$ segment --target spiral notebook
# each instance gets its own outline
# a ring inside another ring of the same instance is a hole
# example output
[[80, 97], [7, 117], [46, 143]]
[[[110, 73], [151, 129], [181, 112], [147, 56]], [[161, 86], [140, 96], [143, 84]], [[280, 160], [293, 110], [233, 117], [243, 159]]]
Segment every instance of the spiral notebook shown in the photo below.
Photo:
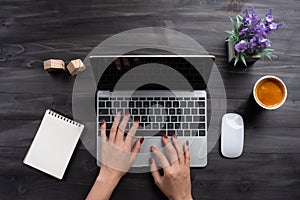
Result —
[[73, 152], [84, 128], [84, 125], [67, 118], [53, 111], [48, 109], [45, 114], [37, 132], [29, 149], [23, 161], [25, 164], [44, 172], [53, 176], [59, 179], [62, 179]]

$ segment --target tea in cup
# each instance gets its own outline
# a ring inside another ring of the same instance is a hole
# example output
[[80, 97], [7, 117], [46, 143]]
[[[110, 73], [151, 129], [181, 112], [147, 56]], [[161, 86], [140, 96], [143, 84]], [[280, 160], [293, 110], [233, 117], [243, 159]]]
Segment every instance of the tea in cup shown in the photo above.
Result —
[[287, 97], [287, 90], [286, 86], [283, 81], [279, 78], [275, 76], [268, 75], [260, 78], [255, 84], [253, 90], [253, 95], [255, 100], [258, 104], [260, 106], [265, 109], [269, 110], [273, 110], [278, 108], [283, 105]]

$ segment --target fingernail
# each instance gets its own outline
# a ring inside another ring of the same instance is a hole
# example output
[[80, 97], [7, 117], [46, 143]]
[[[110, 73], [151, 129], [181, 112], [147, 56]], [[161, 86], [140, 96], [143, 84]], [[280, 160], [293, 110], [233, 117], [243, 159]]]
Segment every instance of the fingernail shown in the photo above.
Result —
[[188, 147], [189, 145], [189, 141], [187, 139], [186, 144]]
[[163, 136], [162, 134], [163, 138], [168, 139], [167, 135], [164, 133], [163, 132]]
[[154, 145], [151, 145], [150, 147], [150, 151], [153, 151]]
[[139, 123], [139, 118], [135, 118], [134, 121]]
[[101, 123], [102, 126], [105, 122], [104, 118]]
[[177, 135], [175, 134], [172, 135], [173, 138], [177, 138]]
[[144, 137], [142, 137], [139, 139], [141, 144], [143, 143], [144, 139]]
[[150, 165], [151, 164], [153, 163], [153, 159], [151, 158], [149, 158]]
[[130, 114], [129, 110], [127, 109], [126, 108], [125, 114], [128, 115]]

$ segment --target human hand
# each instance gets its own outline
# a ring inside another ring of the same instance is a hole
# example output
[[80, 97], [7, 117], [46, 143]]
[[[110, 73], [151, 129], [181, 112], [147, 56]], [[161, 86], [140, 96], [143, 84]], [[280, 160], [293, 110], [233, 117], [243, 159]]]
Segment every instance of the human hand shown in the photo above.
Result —
[[150, 169], [156, 185], [160, 188], [163, 193], [171, 200], [188, 200], [192, 199], [191, 191], [190, 168], [190, 154], [189, 150], [188, 141], [185, 142], [183, 149], [175, 134], [172, 137], [172, 143], [164, 133], [162, 140], [168, 154], [168, 158], [155, 146], [151, 147], [152, 152], [155, 154], [163, 168], [163, 176], [159, 174], [158, 168], [156, 162], [153, 158], [150, 158]]
[[126, 173], [132, 165], [138, 154], [140, 150], [144, 138], [139, 138], [132, 147], [132, 143], [137, 129], [139, 124], [139, 120], [134, 122], [125, 139], [124, 138], [124, 131], [130, 116], [127, 112], [119, 126], [121, 118], [120, 112], [116, 114], [110, 133], [109, 138], [107, 138], [106, 133], [106, 123], [107, 122], [103, 121], [101, 127], [101, 168], [98, 176], [93, 186], [86, 199], [89, 200], [108, 200], [119, 181]]
[[144, 137], [138, 139], [132, 147], [132, 144], [136, 131], [139, 125], [139, 121], [134, 121], [133, 125], [127, 134], [126, 138], [124, 140], [124, 132], [128, 121], [130, 117], [128, 111], [123, 118], [120, 124], [121, 116], [119, 112], [115, 117], [111, 128], [109, 138], [107, 138], [106, 133], [106, 123], [107, 122], [103, 121], [101, 127], [101, 169], [98, 177], [106, 179], [107, 178], [111, 181], [118, 182], [126, 173], [132, 165], [136, 158], [140, 150]]

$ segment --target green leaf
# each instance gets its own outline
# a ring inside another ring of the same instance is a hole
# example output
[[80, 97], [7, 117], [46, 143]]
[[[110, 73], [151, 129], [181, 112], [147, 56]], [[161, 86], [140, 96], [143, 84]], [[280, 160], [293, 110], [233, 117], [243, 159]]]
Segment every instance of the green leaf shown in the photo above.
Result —
[[236, 17], [236, 24], [237, 28], [239, 28], [241, 23], [240, 20], [240, 19], [237, 15]]
[[234, 33], [233, 31], [224, 31], [227, 33], [231, 35], [235, 34]]
[[239, 52], [236, 56], [234, 64], [235, 67], [236, 65], [239, 60], [240, 55]]
[[246, 60], [245, 59], [245, 55], [243, 54], [242, 53], [240, 57], [245, 66], [247, 66]]
[[232, 27], [235, 28], [236, 26], [236, 24], [234, 20], [230, 17], [230, 20], [232, 24]]

